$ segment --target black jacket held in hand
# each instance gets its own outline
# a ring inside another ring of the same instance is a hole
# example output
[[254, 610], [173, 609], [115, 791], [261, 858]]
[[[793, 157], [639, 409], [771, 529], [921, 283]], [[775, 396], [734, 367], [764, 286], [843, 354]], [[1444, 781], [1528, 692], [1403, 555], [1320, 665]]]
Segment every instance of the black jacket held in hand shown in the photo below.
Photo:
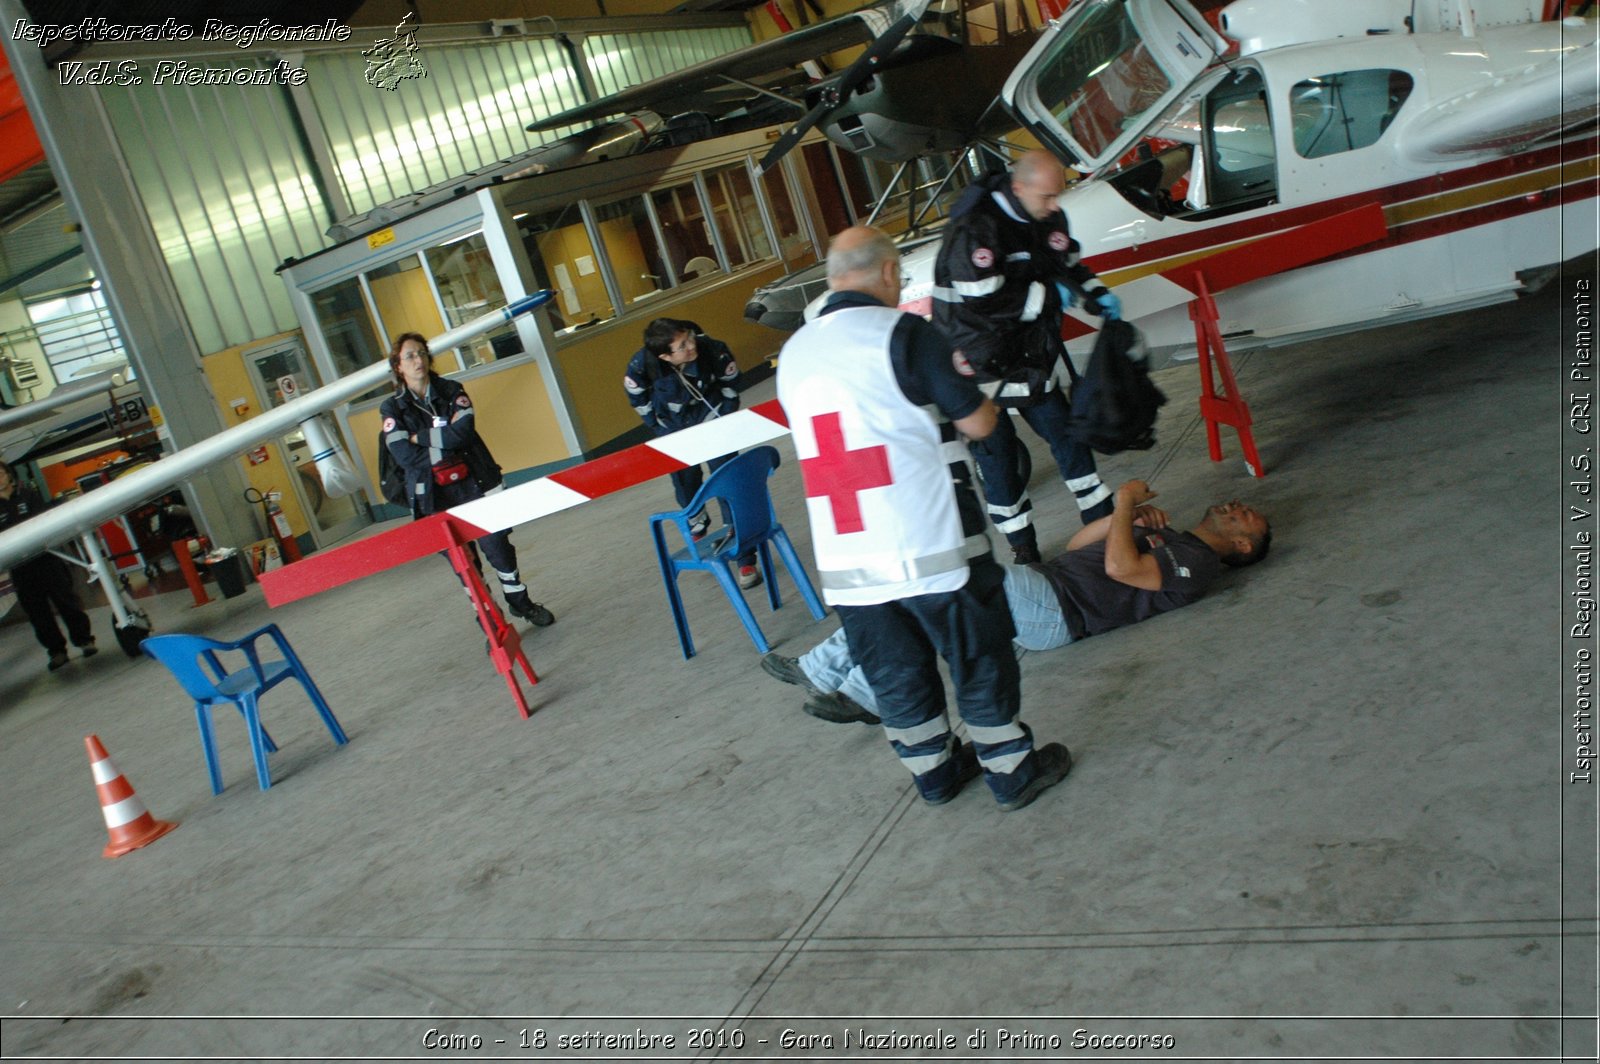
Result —
[[1122, 320], [1103, 321], [1087, 370], [1073, 387], [1070, 428], [1073, 438], [1103, 454], [1115, 454], [1125, 450], [1145, 450], [1155, 446], [1154, 426], [1159, 409], [1167, 399], [1149, 377], [1145, 358], [1132, 356], [1136, 349], [1142, 357], [1143, 337], [1136, 328]]

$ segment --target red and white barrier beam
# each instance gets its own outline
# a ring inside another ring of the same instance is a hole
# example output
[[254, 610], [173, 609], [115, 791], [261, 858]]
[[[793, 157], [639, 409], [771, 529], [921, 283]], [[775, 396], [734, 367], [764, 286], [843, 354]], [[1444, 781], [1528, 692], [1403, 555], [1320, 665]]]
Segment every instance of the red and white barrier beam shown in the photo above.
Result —
[[440, 551], [444, 538], [438, 525], [449, 522], [465, 541], [543, 517], [715, 458], [778, 438], [788, 432], [787, 420], [777, 399], [763, 403], [488, 496], [358, 542], [322, 552], [259, 577], [267, 603], [275, 608]]

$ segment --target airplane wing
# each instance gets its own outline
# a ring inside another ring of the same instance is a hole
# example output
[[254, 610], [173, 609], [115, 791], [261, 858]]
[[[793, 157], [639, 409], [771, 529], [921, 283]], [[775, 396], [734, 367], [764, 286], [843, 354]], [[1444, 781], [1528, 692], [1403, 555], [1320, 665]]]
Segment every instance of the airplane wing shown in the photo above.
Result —
[[443, 548], [442, 526], [449, 525], [463, 542], [543, 517], [715, 458], [769, 441], [788, 433], [787, 418], [776, 398], [493, 494], [350, 544], [319, 552], [292, 564], [260, 574], [259, 581], [269, 606], [277, 607], [438, 552]]
[[1600, 46], [1596, 41], [1597, 23], [1589, 19], [1580, 25], [1563, 26], [1563, 49], [1545, 62], [1528, 66], [1433, 104], [1397, 130], [1399, 152], [1418, 163], [1433, 163], [1484, 152], [1509, 153], [1522, 150], [1530, 143], [1594, 122], [1600, 113]]
[[802, 63], [841, 49], [868, 43], [884, 31], [899, 12], [886, 4], [846, 14], [732, 52], [536, 121], [525, 128], [537, 133], [645, 109], [668, 115], [700, 110], [717, 116], [762, 98], [762, 91], [782, 93], [778, 90], [803, 88], [808, 80], [800, 67]]

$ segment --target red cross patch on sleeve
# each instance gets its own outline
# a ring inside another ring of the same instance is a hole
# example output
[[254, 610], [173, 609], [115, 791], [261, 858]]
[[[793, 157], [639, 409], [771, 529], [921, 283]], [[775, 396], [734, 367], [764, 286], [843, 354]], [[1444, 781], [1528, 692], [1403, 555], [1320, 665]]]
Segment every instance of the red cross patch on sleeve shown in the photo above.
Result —
[[975, 266], [981, 269], [987, 269], [993, 266], [995, 260], [993, 250], [984, 247], [980, 247], [971, 252], [971, 260]]
[[393, 430], [396, 426], [395, 418], [389, 417], [384, 419], [382, 426], [382, 430], [387, 433]]
[[459, 395], [455, 401], [456, 406], [463, 408], [467, 408], [471, 406], [471, 399], [464, 393]]
[[954, 367], [959, 374], [966, 377], [974, 377], [976, 372], [962, 351], [958, 349], [953, 352], [953, 361]]
[[1060, 252], [1067, 250], [1069, 243], [1069, 239], [1066, 233], [1059, 230], [1055, 230], [1050, 233], [1048, 237], [1049, 246], [1055, 251]]

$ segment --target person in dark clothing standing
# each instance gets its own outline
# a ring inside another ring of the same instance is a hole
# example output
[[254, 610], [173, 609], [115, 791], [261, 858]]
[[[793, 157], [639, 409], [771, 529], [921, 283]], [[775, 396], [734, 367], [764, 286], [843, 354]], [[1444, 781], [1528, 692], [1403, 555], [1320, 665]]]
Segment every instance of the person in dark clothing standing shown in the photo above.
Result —
[[[631, 357], [622, 382], [629, 404], [658, 438], [736, 411], [740, 408], [739, 389], [740, 371], [728, 345], [703, 333], [695, 322], [659, 317], [645, 328], [642, 347]], [[707, 461], [704, 470], [697, 464], [670, 474], [679, 507], [688, 507], [701, 487], [705, 476], [736, 456], [737, 451]], [[759, 586], [762, 581], [754, 553], [737, 559], [739, 585], [746, 589]], [[710, 516], [703, 509], [691, 518], [691, 532], [698, 541], [710, 528]]]
[[[32, 626], [36, 637], [48, 654], [48, 670], [58, 670], [68, 663], [67, 643], [55, 621], [57, 612], [66, 625], [71, 642], [80, 649], [84, 657], [93, 656], [98, 650], [89, 619], [77, 596], [71, 570], [60, 558], [47, 552], [15, 564], [10, 571], [20, 605]], [[17, 480], [13, 469], [8, 463], [0, 462], [0, 532], [12, 527], [48, 508], [37, 493]]]
[[1058, 382], [1060, 372], [1072, 373], [1061, 339], [1063, 313], [1077, 301], [1102, 318], [1117, 318], [1121, 302], [1080, 259], [1080, 249], [1057, 202], [1065, 186], [1065, 170], [1052, 155], [1038, 150], [1021, 155], [1010, 174], [992, 175], [969, 188], [952, 212], [936, 259], [933, 320], [976, 371], [980, 386], [1003, 409], [994, 434], [972, 444], [992, 521], [1006, 536], [1018, 565], [1040, 559], [1027, 486], [1018, 474], [1018, 436], [1006, 411], [1015, 409], [1048, 444], [1063, 478], [1075, 498], [1085, 525], [1111, 511], [1110, 493], [1100, 481], [1091, 449], [1073, 439], [1069, 431], [1070, 408]]
[[[395, 340], [388, 358], [396, 385], [395, 394], [381, 404], [383, 441], [404, 472], [407, 495], [414, 520], [482, 497], [501, 486], [501, 471], [476, 430], [472, 401], [461, 384], [433, 373], [426, 339], [416, 333], [404, 333]], [[485, 535], [477, 542], [496, 573], [509, 611], [540, 627], [554, 623], [554, 615], [540, 603], [532, 602], [519, 572], [516, 552], [505, 529]], [[476, 545], [468, 544], [475, 565], [481, 570]]]

